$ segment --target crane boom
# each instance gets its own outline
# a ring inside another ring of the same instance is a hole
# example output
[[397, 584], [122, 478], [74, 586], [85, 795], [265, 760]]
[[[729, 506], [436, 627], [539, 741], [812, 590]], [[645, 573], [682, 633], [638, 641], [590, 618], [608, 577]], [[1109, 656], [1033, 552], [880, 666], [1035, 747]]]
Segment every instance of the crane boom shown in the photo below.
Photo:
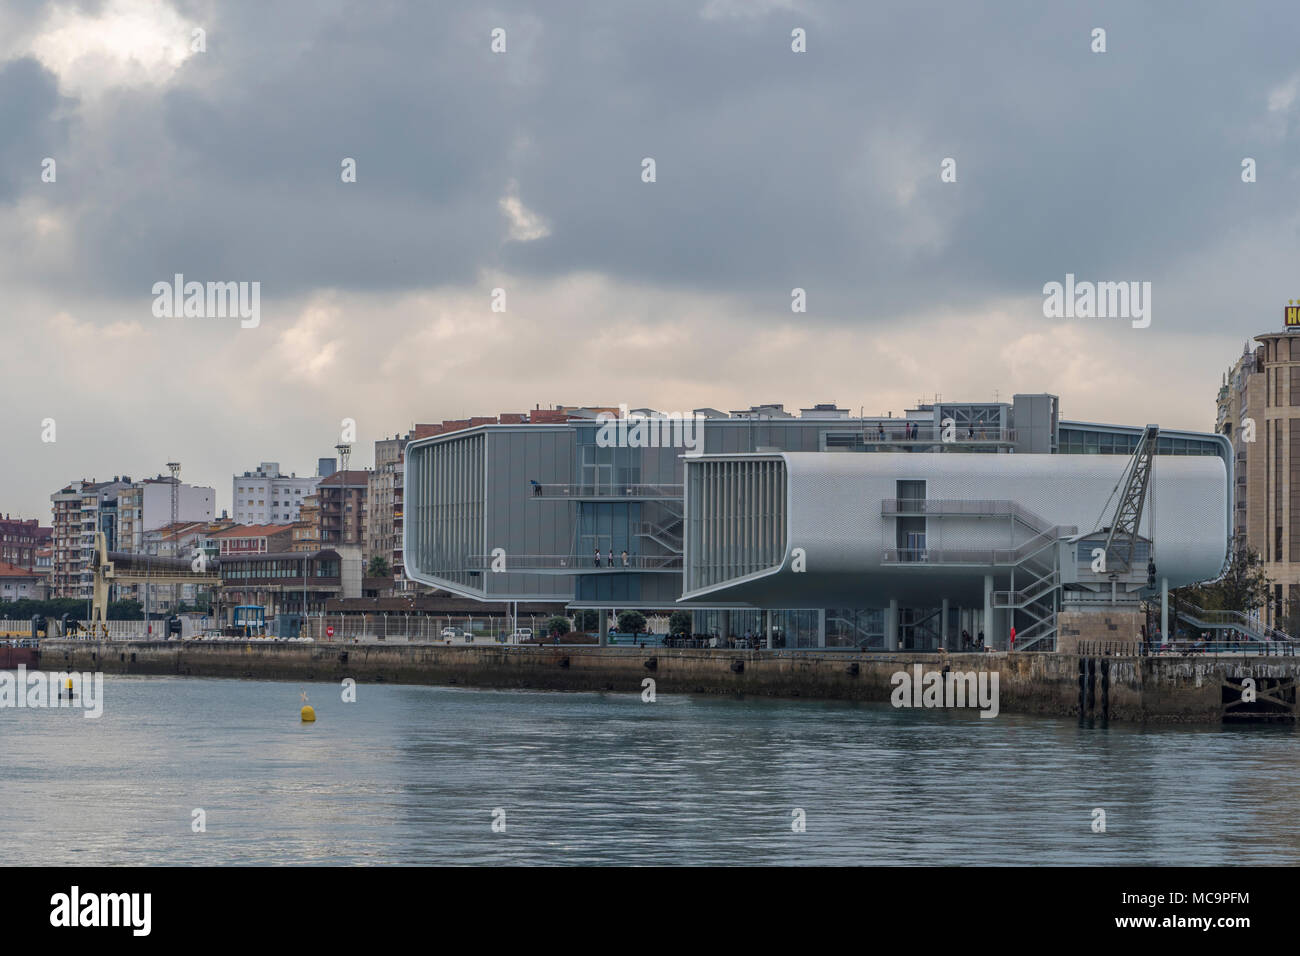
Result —
[[1136, 450], [1125, 472], [1124, 485], [1105, 545], [1105, 554], [1112, 570], [1130, 571], [1136, 550], [1139, 529], [1150, 481], [1152, 463], [1156, 448], [1159, 431], [1159, 425], [1147, 424], [1144, 429]]

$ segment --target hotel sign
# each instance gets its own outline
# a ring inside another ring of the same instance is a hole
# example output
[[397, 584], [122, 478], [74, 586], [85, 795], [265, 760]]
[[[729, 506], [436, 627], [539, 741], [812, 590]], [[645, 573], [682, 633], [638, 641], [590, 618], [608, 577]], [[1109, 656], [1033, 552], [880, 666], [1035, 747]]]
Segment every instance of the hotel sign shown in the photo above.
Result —
[[1300, 304], [1290, 304], [1284, 307], [1284, 323], [1285, 327], [1290, 328], [1295, 327], [1300, 328]]

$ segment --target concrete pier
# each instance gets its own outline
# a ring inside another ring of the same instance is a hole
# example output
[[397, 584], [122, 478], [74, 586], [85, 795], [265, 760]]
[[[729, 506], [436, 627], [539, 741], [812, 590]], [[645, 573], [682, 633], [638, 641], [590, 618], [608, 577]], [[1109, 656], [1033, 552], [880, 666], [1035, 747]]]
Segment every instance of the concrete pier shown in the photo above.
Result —
[[1086, 656], [1046, 653], [886, 654], [575, 646], [495, 646], [289, 644], [261, 641], [222, 643], [43, 641], [38, 665], [45, 670], [102, 671], [107, 674], [172, 675], [250, 679], [377, 682], [640, 693], [644, 677], [654, 678], [658, 693], [740, 695], [889, 702], [893, 675], [919, 664], [924, 672], [997, 672], [1000, 712], [1141, 722], [1220, 723], [1225, 720], [1294, 720], [1300, 657], [1184, 657]]

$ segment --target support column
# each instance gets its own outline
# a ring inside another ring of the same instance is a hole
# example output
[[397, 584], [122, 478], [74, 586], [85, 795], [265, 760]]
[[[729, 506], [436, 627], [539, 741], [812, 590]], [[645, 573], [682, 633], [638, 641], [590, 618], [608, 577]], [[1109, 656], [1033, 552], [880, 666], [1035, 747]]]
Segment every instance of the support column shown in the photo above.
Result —
[[764, 635], [764, 647], [769, 650], [773, 648], [772, 619], [771, 611], [766, 609], [762, 611], [762, 624]]
[[1163, 641], [1168, 642], [1172, 639], [1169, 630], [1169, 595], [1168, 582], [1167, 578], [1161, 578], [1161, 623], [1160, 628]]
[[818, 610], [818, 639], [817, 646], [820, 648], [826, 648], [826, 609], [823, 608]]
[[[993, 588], [993, 575], [984, 575], [984, 603], [983, 626], [979, 630], [983, 631], [985, 638], [985, 648], [993, 646], [994, 636], [993, 626], [994, 627], [992, 598]], [[975, 638], [978, 640], [978, 630]]]
[[899, 608], [897, 599], [891, 599], [885, 615], [885, 646], [887, 651], [897, 651], [899, 647]]
[[945, 597], [941, 603], [941, 619], [939, 635], [939, 647], [946, 650], [951, 650], [949, 639], [949, 599]]
[[731, 633], [731, 614], [730, 610], [721, 610], [719, 616], [720, 620], [719, 631], [718, 646], [723, 647], [727, 646], [727, 640]]
[[597, 611], [599, 619], [598, 632], [599, 636], [598, 640], [599, 646], [608, 646], [608, 610], [600, 607]]

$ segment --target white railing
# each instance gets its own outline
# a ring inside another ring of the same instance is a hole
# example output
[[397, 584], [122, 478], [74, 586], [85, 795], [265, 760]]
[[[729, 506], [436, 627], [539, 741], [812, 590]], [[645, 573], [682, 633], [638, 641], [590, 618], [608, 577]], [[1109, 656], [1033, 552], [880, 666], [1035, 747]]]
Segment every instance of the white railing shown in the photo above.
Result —
[[521, 642], [515, 638], [515, 628], [532, 630], [534, 637], [542, 636], [546, 622], [550, 616], [520, 615], [516, 620], [507, 615], [472, 616], [474, 617], [379, 614], [331, 614], [311, 616], [301, 634], [315, 641], [327, 643], [346, 643], [383, 641], [464, 645], [479, 644], [511, 644]]

